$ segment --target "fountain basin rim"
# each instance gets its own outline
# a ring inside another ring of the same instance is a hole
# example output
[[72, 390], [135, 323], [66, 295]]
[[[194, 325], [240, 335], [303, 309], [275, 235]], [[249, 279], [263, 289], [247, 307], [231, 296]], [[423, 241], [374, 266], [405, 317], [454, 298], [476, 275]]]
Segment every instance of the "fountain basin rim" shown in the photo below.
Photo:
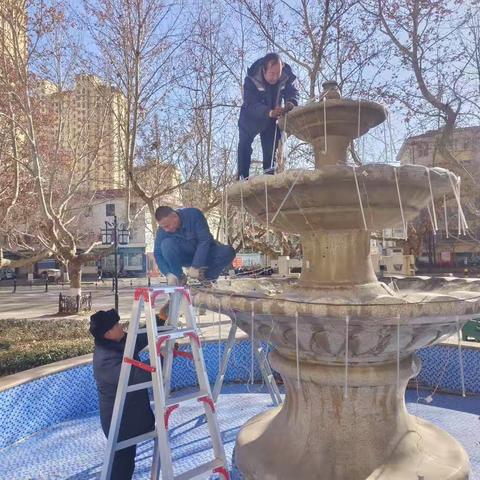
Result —
[[[399, 175], [403, 173], [415, 173], [420, 174], [424, 173], [427, 177], [429, 170], [432, 183], [445, 177], [450, 177], [452, 181], [456, 182], [458, 177], [449, 170], [439, 167], [427, 167], [423, 165], [403, 164], [405, 165], [395, 165], [383, 163], [373, 163], [360, 166], [338, 164], [321, 166], [323, 168], [315, 169], [291, 169], [275, 175], [260, 175], [244, 180], [237, 181], [228, 187], [227, 192], [228, 196], [233, 196], [248, 195], [250, 191], [254, 191], [259, 188], [272, 188], [276, 189], [285, 188], [290, 188], [295, 180], [302, 183], [313, 182], [320, 180], [329, 180], [332, 176], [337, 180], [348, 180], [356, 175], [358, 176], [367, 174], [367, 179], [369, 174], [377, 174], [377, 176], [392, 172], [396, 169]], [[344, 179], [338, 176], [343, 173], [345, 175]]]
[[[239, 313], [254, 314], [259, 316], [292, 317], [298, 314], [299, 318], [303, 316], [307, 318], [316, 318], [321, 321], [344, 322], [348, 314], [350, 324], [369, 325], [395, 325], [400, 322], [400, 324], [428, 324], [465, 322], [479, 315], [480, 309], [480, 295], [474, 297], [432, 301], [428, 302], [368, 303], [353, 303], [345, 304], [273, 298], [251, 295], [244, 295], [215, 289], [215, 294], [210, 290], [199, 289], [193, 291], [194, 305], [199, 306], [205, 306], [215, 311], [220, 311], [231, 316]], [[435, 307], [440, 305], [452, 307], [452, 310], [443, 315], [438, 313], [426, 314], [413, 313], [409, 315], [402, 315], [399, 311], [402, 307], [431, 306]], [[366, 309], [370, 307], [376, 307], [383, 311], [377, 318], [370, 313], [364, 316], [346, 313], [347, 310]], [[246, 299], [249, 304], [237, 305], [232, 305], [232, 299], [241, 301]], [[328, 312], [315, 312], [323, 306]], [[464, 308], [459, 309], [458, 305], [463, 305]], [[338, 315], [333, 312], [339, 310]], [[466, 308], [472, 311], [465, 312]], [[269, 307], [273, 307], [271, 312]]]

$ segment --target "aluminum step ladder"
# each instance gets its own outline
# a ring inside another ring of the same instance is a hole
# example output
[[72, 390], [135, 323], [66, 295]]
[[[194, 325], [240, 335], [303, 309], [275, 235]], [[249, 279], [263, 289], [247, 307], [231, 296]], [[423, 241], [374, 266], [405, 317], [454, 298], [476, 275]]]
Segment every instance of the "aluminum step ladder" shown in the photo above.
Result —
[[[264, 350], [260, 341], [254, 338], [253, 343], [254, 353], [257, 359], [262, 376], [271, 396], [272, 402], [275, 406], [282, 405], [282, 398], [267, 357], [267, 354]], [[222, 387], [229, 360], [236, 340], [237, 325], [232, 319], [232, 322], [226, 345], [219, 368], [218, 374], [213, 391], [213, 400], [216, 403]]]
[[[184, 480], [208, 478], [214, 473], [224, 480], [229, 480], [226, 458], [206, 370], [199, 333], [188, 287], [162, 286], [153, 288], [136, 288], [127, 338], [108, 438], [104, 464], [101, 475], [101, 480], [115, 480], [110, 478], [113, 460], [116, 451], [150, 439], [155, 440], [150, 480], [159, 480], [161, 470], [162, 480]], [[185, 402], [195, 400], [203, 405], [210, 436], [212, 440], [214, 456], [211, 460], [179, 475], [174, 474], [172, 457], [168, 434], [169, 416]], [[154, 431], [119, 442], [118, 438], [125, 399], [128, 392], [153, 387], [153, 407], [156, 421]], [[182, 395], [170, 396], [170, 386], [175, 340], [185, 338], [190, 341], [192, 353], [178, 352], [182, 356], [187, 356], [193, 360], [199, 384], [198, 390]], [[137, 335], [147, 331], [150, 365], [133, 359]], [[160, 297], [170, 302], [168, 325], [157, 328], [155, 317], [155, 302]], [[151, 373], [153, 380], [133, 385], [127, 385], [132, 367], [139, 368]], [[139, 324], [143, 310], [145, 314], [146, 328], [140, 328]], [[187, 327], [180, 328], [179, 319], [182, 313]], [[164, 357], [163, 368], [160, 356]]]

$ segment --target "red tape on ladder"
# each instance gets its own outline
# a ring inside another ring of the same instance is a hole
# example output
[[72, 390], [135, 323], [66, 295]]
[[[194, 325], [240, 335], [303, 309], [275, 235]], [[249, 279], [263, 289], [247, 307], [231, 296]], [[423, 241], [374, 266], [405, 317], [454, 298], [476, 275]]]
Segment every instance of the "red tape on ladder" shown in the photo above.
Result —
[[169, 335], [166, 335], [158, 337], [157, 341], [156, 346], [157, 355], [160, 355], [160, 351], [163, 344], [163, 343], [169, 339], [170, 339], [170, 337]]
[[175, 404], [167, 407], [164, 414], [164, 419], [165, 429], [169, 430], [168, 429], [169, 418], [172, 412], [179, 407], [179, 404]]
[[123, 361], [126, 363], [146, 371], [152, 373], [156, 371], [155, 367], [153, 367], [149, 365], [139, 361], [133, 359], [128, 357], [124, 357]]
[[199, 336], [195, 333], [193, 332], [189, 332], [184, 335], [192, 339], [196, 342], [198, 347], [201, 347]]
[[213, 470], [213, 473], [217, 473], [222, 476], [223, 476], [225, 480], [230, 480], [230, 476], [228, 471], [227, 471], [225, 467], [218, 467]]
[[135, 289], [134, 294], [134, 300], [138, 301], [140, 297], [144, 297], [143, 298], [146, 303], [149, 303], [149, 295], [150, 291], [148, 288], [144, 287], [139, 287]]
[[197, 399], [197, 400], [205, 403], [209, 405], [213, 413], [215, 413], [215, 408], [213, 400], [209, 397], [208, 396], [204, 396]]

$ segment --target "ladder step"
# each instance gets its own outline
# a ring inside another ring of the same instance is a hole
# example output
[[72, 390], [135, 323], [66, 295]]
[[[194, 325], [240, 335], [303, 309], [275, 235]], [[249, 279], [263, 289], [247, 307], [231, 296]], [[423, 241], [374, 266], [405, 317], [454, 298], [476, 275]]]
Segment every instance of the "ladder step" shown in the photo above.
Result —
[[151, 430], [153, 431], [137, 436], [136, 436], [120, 442], [118, 442], [115, 448], [116, 451], [126, 448], [135, 444], [138, 444], [151, 439], [155, 438], [157, 435], [155, 430]]
[[187, 329], [174, 329], [170, 331], [166, 332], [162, 335], [159, 335], [159, 339], [163, 336], [169, 336], [169, 340], [178, 339], [178, 338], [182, 338], [190, 334], [198, 335], [195, 329], [189, 328], [185, 328]]
[[221, 459], [214, 459], [209, 462], [200, 465], [192, 469], [174, 477], [174, 480], [191, 480], [199, 478], [205, 478], [205, 474], [209, 472], [213, 472], [214, 468], [222, 467], [225, 465]]
[[186, 394], [168, 398], [166, 402], [166, 406], [183, 403], [188, 401], [191, 400], [198, 399], [202, 397], [208, 396], [208, 392], [200, 390], [192, 392]]
[[[158, 334], [164, 334], [169, 332], [175, 330], [174, 327], [170, 326], [158, 326], [157, 329]], [[139, 335], [141, 333], [147, 333], [147, 331], [146, 327], [142, 328], [139, 328], [138, 331]]]
[[127, 388], [127, 392], [130, 392], [144, 389], [152, 387], [152, 383], [151, 381], [147, 381], [147, 382], [138, 383], [138, 384], [129, 385]]

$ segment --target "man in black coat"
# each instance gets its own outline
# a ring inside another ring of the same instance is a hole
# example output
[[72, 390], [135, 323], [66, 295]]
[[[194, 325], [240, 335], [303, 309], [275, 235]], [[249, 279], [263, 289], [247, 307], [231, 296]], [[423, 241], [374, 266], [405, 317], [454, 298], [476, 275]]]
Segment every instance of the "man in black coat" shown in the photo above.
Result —
[[[247, 75], [244, 82], [243, 99], [239, 120], [238, 169], [238, 179], [245, 179], [249, 177], [253, 140], [260, 133], [263, 157], [263, 167], [264, 173], [273, 174], [275, 153], [280, 136], [280, 132], [277, 125], [277, 120], [283, 115], [298, 105], [298, 98], [299, 94], [295, 84], [296, 77], [288, 64], [283, 63], [279, 55], [275, 53], [270, 53], [256, 61], [252, 65], [247, 71]], [[284, 108], [280, 105], [284, 100]]]
[[[113, 309], [108, 311], [99, 311], [90, 317], [90, 331], [95, 340], [95, 346], [93, 358], [93, 371], [98, 390], [101, 425], [107, 439], [111, 422], [126, 340], [126, 334], [119, 322], [120, 317], [116, 311]], [[155, 426], [155, 419], [151, 409], [147, 389], [127, 393], [119, 434], [118, 441], [125, 440], [152, 431]], [[132, 478], [135, 467], [136, 444], [124, 449], [117, 451], [114, 458], [110, 480], [128, 480]], [[151, 374], [138, 368], [132, 367], [129, 384], [135, 384], [151, 380]], [[138, 352], [148, 344], [147, 333], [138, 334], [134, 358], [139, 361]]]

